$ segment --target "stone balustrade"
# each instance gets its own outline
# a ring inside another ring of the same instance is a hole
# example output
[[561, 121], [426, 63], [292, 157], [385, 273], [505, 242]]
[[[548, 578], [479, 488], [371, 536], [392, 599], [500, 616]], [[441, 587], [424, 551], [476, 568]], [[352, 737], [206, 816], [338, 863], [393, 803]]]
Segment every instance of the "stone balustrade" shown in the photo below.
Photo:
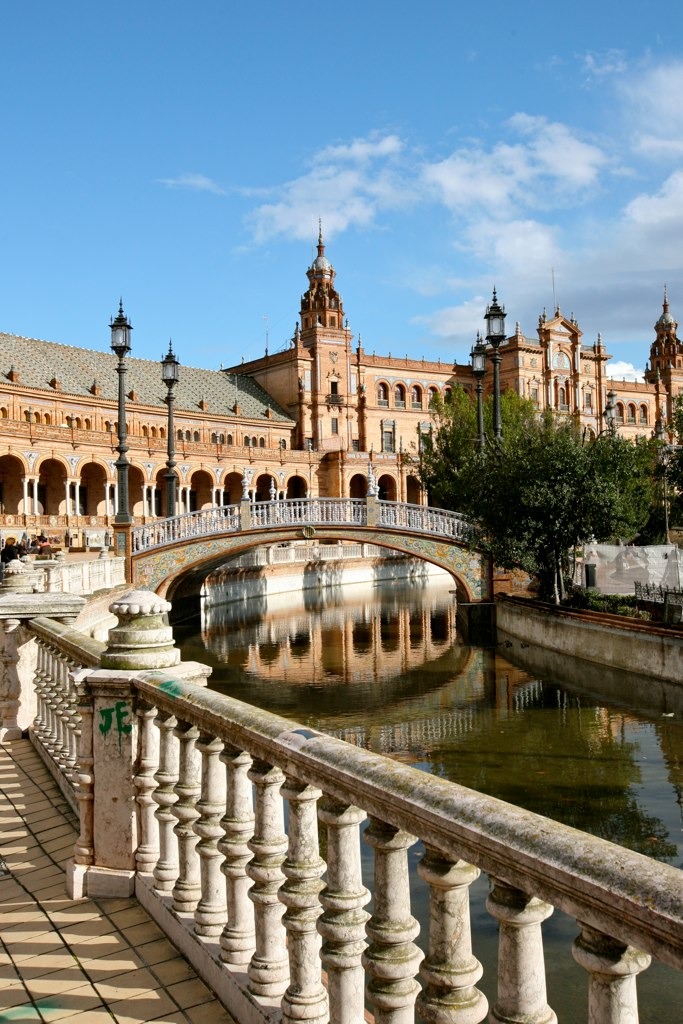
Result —
[[[150, 592], [130, 592], [111, 605], [119, 621], [94, 667], [95, 647], [80, 660], [74, 631], [36, 618], [24, 624], [40, 650], [34, 673], [40, 703], [32, 733], [79, 800], [81, 830], [67, 878], [71, 896], [134, 893], [240, 1022], [311, 1021], [363, 1024], [367, 1006], [380, 1024], [404, 1024], [415, 1017], [438, 1024], [475, 1024], [479, 1021], [549, 1024], [557, 1019], [546, 997], [542, 922], [557, 908], [576, 919], [579, 936], [565, 952], [586, 970], [590, 1024], [631, 1024], [638, 1019], [636, 979], [653, 957], [679, 970], [683, 967], [683, 874], [674, 868], [206, 689], [206, 667], [180, 663], [165, 616], [170, 606]], [[470, 919], [470, 887], [483, 871], [492, 885], [486, 906], [499, 931], [497, 993], [490, 1007], [479, 985], [482, 972]], [[429, 931], [421, 937], [410, 893], [415, 884], [425, 886], [429, 903]], [[417, 884], [411, 869], [418, 842]]]
[[374, 526], [460, 541], [465, 544], [473, 534], [473, 524], [459, 513], [419, 505], [381, 500], [370, 497], [365, 499], [345, 498], [304, 498], [254, 502], [245, 499], [238, 505], [214, 507], [134, 527], [131, 539], [133, 553], [139, 553], [179, 541], [221, 533], [271, 527], [298, 526], [303, 528], [329, 525]]

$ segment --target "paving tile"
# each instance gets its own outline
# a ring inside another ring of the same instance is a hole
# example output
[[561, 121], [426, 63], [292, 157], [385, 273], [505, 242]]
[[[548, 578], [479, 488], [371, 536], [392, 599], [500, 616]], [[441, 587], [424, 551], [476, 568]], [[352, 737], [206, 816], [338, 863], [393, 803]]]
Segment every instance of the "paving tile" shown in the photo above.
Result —
[[0, 1013], [0, 1021], [3, 1024], [29, 1024], [43, 1024], [43, 1019], [33, 1004], [29, 1002], [6, 1009]]
[[196, 977], [194, 969], [180, 954], [173, 950], [173, 958], [165, 961], [165, 962], [152, 965], [153, 972], [162, 984], [167, 987], [176, 983], [186, 981]]
[[104, 1009], [104, 1005], [92, 986], [87, 984], [75, 989], [36, 1000], [36, 1004], [42, 1019], [47, 1022], [54, 1022], [64, 1020], [77, 1015], [82, 1016], [87, 1020], [86, 1014], [91, 1010], [98, 1009]]
[[26, 988], [37, 1003], [45, 996], [60, 996], [64, 993], [83, 988], [86, 985], [90, 985], [90, 981], [85, 975], [76, 961], [71, 966], [42, 977], [25, 977], [24, 982]]
[[67, 968], [78, 963], [73, 953], [64, 946], [59, 949], [45, 952], [24, 959], [16, 965], [18, 970], [22, 977], [38, 977], [41, 972], [46, 975], [53, 972]]
[[164, 937], [162, 932], [155, 923], [150, 920], [145, 923], [128, 928], [122, 929], [123, 933], [130, 945], [135, 947], [144, 943], [153, 941]]
[[143, 994], [150, 991], [160, 990], [162, 987], [159, 982], [149, 970], [143, 968], [131, 972], [129, 971], [99, 982], [95, 982], [95, 987], [104, 1001], [111, 1002]]
[[35, 937], [31, 940], [16, 944], [11, 949], [11, 954], [15, 962], [19, 964], [23, 961], [43, 954], [56, 952], [65, 948], [61, 937], [56, 933], [45, 933], [44, 935]]
[[190, 1024], [235, 1024], [234, 1018], [222, 1006], [218, 1000], [195, 1007], [188, 1008], [185, 1012]]
[[110, 916], [119, 911], [141, 906], [135, 897], [131, 897], [109, 898], [99, 897], [91, 901], [104, 913]]
[[180, 955], [173, 945], [164, 937], [140, 945], [136, 945], [136, 951], [148, 965], [156, 965], [179, 957]]
[[8, 1008], [21, 1006], [25, 1004], [32, 1005], [30, 997], [23, 985], [3, 987], [0, 990], [0, 1022], [4, 1019]]
[[138, 905], [119, 911], [115, 911], [107, 914], [108, 918], [114, 922], [119, 929], [124, 930], [129, 927], [150, 922], [149, 916], [142, 906]]
[[178, 1009], [166, 993], [159, 991], [155, 991], [118, 1001], [108, 1003], [109, 1010], [113, 1013], [118, 1024], [146, 1024], [151, 1021], [163, 1019], [164, 1014], [177, 1013]]
[[201, 980], [194, 978], [194, 979], [177, 983], [166, 987], [167, 993], [171, 996], [181, 1009], [196, 1006], [214, 1000], [215, 996]]
[[93, 983], [116, 977], [127, 971], [136, 971], [140, 968], [144, 967], [144, 963], [138, 955], [131, 949], [116, 952], [109, 955], [97, 958], [86, 957], [80, 959], [81, 967]]
[[105, 935], [93, 937], [89, 937], [83, 947], [90, 959], [98, 959], [121, 952], [126, 952], [130, 949], [130, 945], [121, 935], [116, 932], [112, 932]]
[[67, 943], [73, 944], [87, 939], [93, 936], [101, 936], [109, 934], [115, 930], [114, 925], [106, 919], [98, 918], [60, 926], [60, 932]]

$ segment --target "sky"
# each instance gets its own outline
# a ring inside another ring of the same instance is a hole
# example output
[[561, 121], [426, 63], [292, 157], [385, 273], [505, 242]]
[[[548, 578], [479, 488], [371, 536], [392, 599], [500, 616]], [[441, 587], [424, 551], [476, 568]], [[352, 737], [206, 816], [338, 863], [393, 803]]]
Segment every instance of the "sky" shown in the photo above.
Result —
[[320, 222], [352, 333], [368, 352], [466, 362], [494, 287], [507, 312], [507, 329], [533, 336], [542, 309], [574, 314], [589, 346], [601, 332], [615, 378], [643, 370], [667, 285], [672, 314], [683, 321], [683, 0], [610, 0], [468, 4], [447, 0], [350, 0], [330, 5], [277, 0], [248, 4], [234, 0], [120, 0], [115, 4], [61, 0], [28, 0], [4, 5], [0, 78], [0, 330], [104, 351], [120, 296], [133, 326], [132, 355], [160, 360], [171, 338], [181, 364], [214, 368], [285, 348], [292, 337]]

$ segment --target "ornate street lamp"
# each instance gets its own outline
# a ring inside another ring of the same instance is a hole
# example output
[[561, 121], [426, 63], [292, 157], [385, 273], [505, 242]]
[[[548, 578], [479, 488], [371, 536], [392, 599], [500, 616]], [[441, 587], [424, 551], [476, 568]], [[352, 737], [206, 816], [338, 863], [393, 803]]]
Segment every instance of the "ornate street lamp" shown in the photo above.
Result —
[[167, 355], [161, 359], [162, 379], [167, 388], [168, 419], [167, 424], [167, 471], [165, 475], [166, 485], [166, 516], [170, 518], [176, 516], [176, 497], [177, 477], [175, 471], [175, 445], [173, 411], [174, 396], [173, 390], [179, 379], [179, 361], [172, 350], [172, 344], [169, 339], [169, 349]]
[[476, 381], [478, 446], [480, 450], [484, 450], [485, 442], [483, 412], [483, 378], [486, 372], [486, 346], [478, 331], [476, 341], [471, 351], [471, 359], [472, 371]]
[[118, 358], [117, 372], [119, 376], [118, 389], [118, 449], [119, 457], [116, 462], [118, 486], [118, 506], [114, 522], [120, 524], [129, 524], [133, 521], [129, 508], [128, 473], [130, 464], [126, 454], [128, 450], [127, 439], [125, 401], [125, 377], [126, 371], [125, 358], [131, 350], [130, 339], [131, 326], [124, 313], [121, 300], [116, 318], [110, 321], [111, 337], [111, 348]]
[[603, 415], [608, 433], [613, 438], [616, 434], [616, 404], [615, 406], [616, 393], [613, 389], [607, 392], [607, 401]]
[[486, 339], [493, 348], [492, 360], [493, 364], [493, 386], [494, 400], [493, 417], [494, 435], [496, 442], [502, 438], [502, 427], [500, 401], [500, 356], [499, 347], [505, 339], [505, 309], [498, 303], [496, 291], [494, 286], [492, 301], [486, 311], [485, 318], [487, 325]]

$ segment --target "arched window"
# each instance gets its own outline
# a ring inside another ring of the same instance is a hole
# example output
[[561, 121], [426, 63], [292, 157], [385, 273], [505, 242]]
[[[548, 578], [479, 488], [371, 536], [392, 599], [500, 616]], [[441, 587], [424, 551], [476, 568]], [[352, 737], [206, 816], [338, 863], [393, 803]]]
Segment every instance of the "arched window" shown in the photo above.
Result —
[[262, 436], [259, 440], [259, 447], [261, 448], [265, 448], [265, 438], [263, 437]]
[[165, 438], [166, 434], [165, 428], [161, 427], [159, 429], [159, 436], [161, 439]]
[[445, 387], [443, 393], [445, 401], [446, 400], [448, 400], [451, 395], [451, 388], [447, 387]]
[[7, 408], [4, 407], [0, 409], [0, 418], [5, 419], [9, 418], [8, 417], [8, 412]]
[[148, 433], [149, 433], [147, 425], [143, 425], [142, 428], [142, 436], [144, 437], [148, 437]]
[[211, 435], [211, 443], [216, 444], [218, 444], [218, 434], [214, 431]]
[[401, 384], [396, 384], [394, 391], [394, 403], [396, 408], [405, 408], [406, 388]]
[[246, 436], [244, 438], [244, 444], [246, 447], [250, 447], [251, 443], [250, 437]]
[[642, 424], [648, 424], [648, 411], [646, 405], [640, 405], [639, 414], [639, 422]]
[[252, 438], [252, 447], [257, 447], [257, 439], [254, 435]]
[[200, 441], [200, 433], [196, 430], [193, 435], [193, 440], [196, 444]]
[[616, 421], [623, 424], [624, 420], [624, 407], [622, 403], [617, 403], [616, 408]]
[[151, 436], [152, 438], [156, 438], [158, 433], [156, 426], [152, 426], [151, 429]]
[[422, 389], [418, 386], [412, 386], [410, 391], [411, 399], [411, 407], [414, 409], [422, 409]]
[[281, 438], [283, 439], [280, 439], [280, 446], [281, 450], [286, 450], [287, 446], [287, 442], [285, 438]]
[[567, 393], [565, 387], [561, 385], [558, 389], [558, 408], [561, 410], [568, 410], [567, 397]]
[[185, 435], [185, 439], [187, 442], [191, 441], [191, 434], [190, 430], [186, 430]]
[[592, 396], [592, 391], [587, 389], [584, 393], [584, 409], [588, 410], [592, 410], [593, 405]]
[[46, 413], [44, 417], [44, 421], [45, 425], [51, 425], [51, 417], [49, 413]]
[[233, 436], [232, 434], [228, 434], [227, 437], [227, 444], [229, 445], [233, 445]]
[[388, 387], [385, 383], [380, 382], [377, 386], [377, 401], [379, 406], [388, 407], [389, 402], [388, 400], [389, 396]]
[[631, 403], [627, 408], [627, 422], [630, 424], [636, 424], [636, 409], [635, 405]]
[[429, 404], [439, 395], [439, 389], [435, 387], [430, 387], [428, 392], [429, 398]]
[[183, 432], [180, 428], [177, 431], [177, 440], [182, 442], [183, 438]]

